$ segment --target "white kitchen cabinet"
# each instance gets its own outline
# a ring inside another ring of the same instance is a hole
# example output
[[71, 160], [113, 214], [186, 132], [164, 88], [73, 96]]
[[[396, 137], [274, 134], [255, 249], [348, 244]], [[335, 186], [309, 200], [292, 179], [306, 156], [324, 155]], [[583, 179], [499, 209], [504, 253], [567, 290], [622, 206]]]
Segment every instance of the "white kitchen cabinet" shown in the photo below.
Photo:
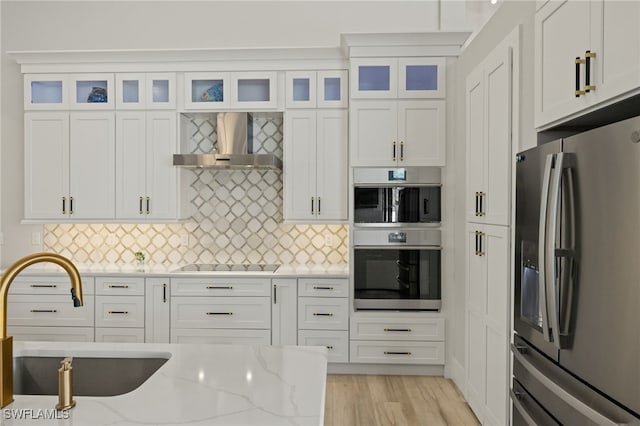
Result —
[[61, 220], [68, 219], [113, 219], [115, 215], [115, 157], [114, 116], [113, 112], [76, 112], [68, 113], [35, 112], [25, 114], [25, 219]]
[[302, 346], [326, 346], [328, 353], [328, 362], [333, 363], [349, 363], [349, 332], [345, 330], [300, 330], [298, 333], [298, 344]]
[[271, 339], [271, 344], [276, 345], [297, 345], [297, 283], [296, 279], [272, 279], [272, 287], [271, 328], [272, 332]]
[[347, 110], [291, 110], [286, 112], [285, 122], [284, 163], [284, 220], [289, 221], [347, 221], [347, 131]]
[[636, 92], [640, 85], [640, 31], [637, 22], [640, 17], [640, 3], [600, 0], [584, 1], [569, 0], [548, 2], [535, 13], [535, 127], [550, 126], [594, 108], [599, 104], [629, 92]]
[[214, 342], [225, 343], [236, 342], [260, 344], [271, 344], [271, 280], [267, 278], [246, 278], [230, 277], [228, 278], [177, 278], [171, 280], [170, 322], [171, 326], [170, 332], [171, 342]]
[[169, 343], [170, 339], [170, 303], [169, 301], [170, 293], [169, 278], [145, 278], [145, 332], [144, 341], [147, 343]]
[[401, 167], [408, 166], [445, 166], [445, 101], [440, 100], [432, 101], [410, 100], [405, 101], [387, 100], [366, 100], [364, 101], [352, 101], [350, 111], [350, 166], [361, 166]]
[[95, 306], [95, 323], [96, 327], [137, 328], [144, 334], [144, 304], [145, 306], [144, 296], [133, 296], [129, 295], [123, 296], [114, 296], [96, 295]]
[[176, 81], [176, 77], [175, 73], [117, 73], [115, 76], [116, 99], [115, 104], [116, 109], [176, 109], [176, 104], [175, 87]]
[[359, 99], [406, 98], [445, 98], [445, 59], [438, 57], [423, 57], [421, 58], [351, 58], [351, 64], [350, 75], [351, 99]]
[[466, 273], [466, 399], [482, 424], [507, 424], [509, 377], [509, 346], [510, 266], [510, 241], [509, 228], [504, 226], [467, 224]]
[[94, 278], [82, 276], [83, 298], [84, 305], [80, 307], [74, 307], [70, 294], [71, 285], [68, 277], [58, 274], [48, 276], [20, 276], [16, 278], [9, 289], [7, 312], [8, 333], [17, 340], [52, 341], [94, 341]]
[[113, 109], [115, 104], [114, 99], [114, 74], [110, 73], [88, 73], [86, 74], [70, 74], [69, 78], [71, 93], [69, 97], [70, 100], [69, 109], [87, 109], [96, 110]]
[[445, 361], [444, 352], [444, 342], [386, 341], [356, 341], [352, 340], [350, 343], [350, 362], [355, 363], [394, 364], [423, 364], [444, 365]]
[[116, 219], [139, 220], [180, 219], [179, 171], [172, 163], [172, 155], [178, 151], [176, 120], [176, 113], [168, 111], [117, 111], [116, 119]]
[[481, 64], [468, 75], [466, 82], [466, 144], [467, 150], [466, 217], [469, 222], [487, 223], [501, 225], [509, 225], [511, 214], [511, 162], [512, 128], [511, 89], [512, 85], [511, 48], [503, 43], [495, 49]]
[[347, 70], [336, 70], [334, 71], [291, 71], [286, 73], [286, 108], [346, 108], [348, 104], [347, 86]]
[[70, 91], [69, 87], [69, 76], [66, 74], [24, 74], [24, 110], [49, 110], [68, 109], [70, 103], [69, 100]]
[[239, 72], [211, 72], [185, 73], [185, 94], [184, 105], [185, 109], [211, 110], [228, 109], [242, 109], [246, 110], [265, 109], [276, 109], [278, 105], [277, 92], [277, 71]]
[[98, 342], [125, 343], [144, 343], [144, 329], [138, 328], [114, 328], [116, 327], [104, 328], [96, 327], [95, 332], [95, 341]]

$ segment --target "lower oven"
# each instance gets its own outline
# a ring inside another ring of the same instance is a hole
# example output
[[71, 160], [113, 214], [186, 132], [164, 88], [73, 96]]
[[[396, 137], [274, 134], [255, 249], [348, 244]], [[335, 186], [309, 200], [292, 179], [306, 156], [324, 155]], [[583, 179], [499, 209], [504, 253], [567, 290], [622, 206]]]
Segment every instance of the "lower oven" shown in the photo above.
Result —
[[356, 310], [439, 310], [441, 306], [441, 241], [440, 230], [426, 229], [354, 229], [353, 234], [353, 258], [354, 306]]

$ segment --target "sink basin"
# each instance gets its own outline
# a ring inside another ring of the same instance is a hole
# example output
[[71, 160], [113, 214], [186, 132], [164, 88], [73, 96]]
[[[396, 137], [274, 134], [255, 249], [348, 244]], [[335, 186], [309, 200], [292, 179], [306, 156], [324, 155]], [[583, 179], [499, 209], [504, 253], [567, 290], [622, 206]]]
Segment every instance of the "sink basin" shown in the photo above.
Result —
[[[120, 357], [73, 357], [73, 395], [78, 396], [113, 396], [127, 393], [137, 388], [143, 383], [166, 362], [169, 358], [155, 357], [151, 358], [147, 357], [136, 358]], [[58, 370], [64, 357], [56, 356], [16, 356], [13, 361], [13, 367], [14, 395], [58, 395]]]

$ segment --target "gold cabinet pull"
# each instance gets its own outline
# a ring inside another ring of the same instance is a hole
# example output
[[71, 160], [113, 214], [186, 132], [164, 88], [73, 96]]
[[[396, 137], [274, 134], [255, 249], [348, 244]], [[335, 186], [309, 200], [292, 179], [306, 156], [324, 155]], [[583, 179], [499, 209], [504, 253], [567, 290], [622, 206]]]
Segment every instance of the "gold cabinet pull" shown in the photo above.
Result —
[[596, 53], [589, 50], [585, 51], [585, 83], [584, 92], [588, 93], [588, 92], [596, 90], [596, 86], [591, 84], [591, 59], [596, 58]]
[[586, 94], [586, 92], [585, 91], [580, 89], [580, 65], [582, 64], [586, 64], [586, 60], [579, 58], [581, 57], [576, 57], [575, 60], [575, 97], [579, 97]]
[[331, 317], [335, 314], [331, 313], [313, 313], [314, 316], [327, 316]]
[[111, 284], [107, 286], [110, 288], [125, 289], [129, 288], [129, 286], [125, 284]]
[[393, 141], [392, 145], [393, 147], [392, 154], [393, 152], [393, 161], [396, 161], [397, 156], [396, 155], [396, 141]]
[[233, 315], [233, 313], [231, 312], [206, 312], [206, 315], [212, 316], [215, 315]]
[[146, 197], [146, 213], [148, 216], [151, 212], [150, 211], [150, 197]]
[[143, 198], [141, 195], [139, 198], [139, 214], [142, 215], [143, 213]]
[[404, 161], [404, 142], [402, 141], [400, 141], [400, 161]]
[[130, 313], [127, 311], [108, 311], [108, 314], [114, 314], [123, 315], [127, 315]]
[[412, 332], [412, 329], [408, 328], [385, 328], [384, 331], [387, 332]]
[[314, 201], [315, 203], [314, 197], [311, 197], [311, 214], [313, 215], [315, 213], [314, 208]]
[[325, 347], [329, 350], [333, 350], [333, 346], [332, 345], [328, 345]]
[[387, 355], [404, 355], [411, 356], [411, 352], [399, 351], [385, 351], [384, 354]]
[[73, 207], [74, 201], [74, 197], [69, 197], [70, 203], [70, 207], [69, 214], [73, 214], [74, 212], [74, 205]]
[[167, 301], [167, 284], [165, 283], [162, 284], [163, 288], [163, 303], [166, 303]]
[[321, 198], [319, 197], [317, 197], [317, 206], [318, 204], [317, 214], [320, 215], [321, 211]]
[[233, 286], [228, 285], [226, 286], [206, 286], [206, 289], [216, 289], [223, 290], [221, 289], [228, 290], [233, 289]]
[[57, 313], [57, 310], [55, 309], [33, 309], [29, 311], [32, 313]]
[[67, 214], [66, 207], [66, 197], [63, 196], [62, 199], [62, 214], [65, 215]]
[[329, 286], [324, 286], [314, 285], [313, 288], [315, 290], [333, 290], [334, 288], [335, 287]]
[[31, 284], [30, 287], [33, 288], [57, 288], [57, 285], [53, 284]]

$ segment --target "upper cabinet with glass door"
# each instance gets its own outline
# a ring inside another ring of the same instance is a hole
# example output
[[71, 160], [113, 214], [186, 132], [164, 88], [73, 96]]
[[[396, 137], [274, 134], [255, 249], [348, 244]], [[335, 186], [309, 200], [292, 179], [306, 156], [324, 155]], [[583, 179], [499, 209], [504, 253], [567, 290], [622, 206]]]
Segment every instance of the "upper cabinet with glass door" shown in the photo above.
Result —
[[69, 109], [113, 109], [115, 104], [114, 99], [114, 74], [110, 73], [88, 73], [86, 74], [71, 74], [69, 78], [71, 91]]
[[197, 73], [185, 73], [185, 92], [184, 109], [208, 110], [230, 109], [277, 109], [277, 72], [199, 72]]
[[439, 57], [421, 57], [417, 58], [351, 58], [351, 97], [355, 99], [411, 98], [445, 98], [445, 58]]
[[345, 108], [348, 106], [347, 77], [348, 74], [346, 70], [333, 70], [331, 71], [292, 71], [286, 73], [286, 108]]
[[24, 110], [89, 109], [113, 109], [114, 105], [113, 87], [114, 75], [110, 73], [89, 73], [85, 74], [25, 74], [24, 79]]
[[176, 78], [175, 73], [119, 73], [115, 75], [116, 101], [116, 109], [176, 109], [176, 104], [175, 86]]

